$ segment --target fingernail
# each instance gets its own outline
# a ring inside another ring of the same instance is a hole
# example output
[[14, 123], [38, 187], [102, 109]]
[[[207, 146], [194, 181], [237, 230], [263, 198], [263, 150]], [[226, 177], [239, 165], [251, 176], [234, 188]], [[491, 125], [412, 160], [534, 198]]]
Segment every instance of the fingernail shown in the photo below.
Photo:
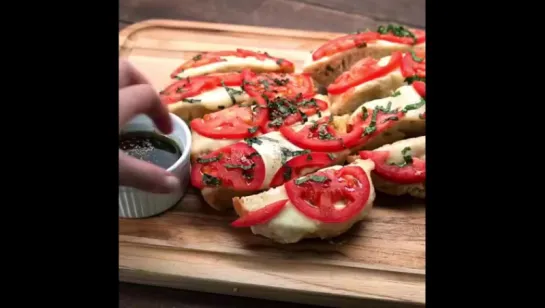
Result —
[[171, 192], [173, 192], [177, 191], [181, 189], [181, 185], [179, 179], [173, 176], [168, 176], [165, 181], [165, 185], [167, 189]]

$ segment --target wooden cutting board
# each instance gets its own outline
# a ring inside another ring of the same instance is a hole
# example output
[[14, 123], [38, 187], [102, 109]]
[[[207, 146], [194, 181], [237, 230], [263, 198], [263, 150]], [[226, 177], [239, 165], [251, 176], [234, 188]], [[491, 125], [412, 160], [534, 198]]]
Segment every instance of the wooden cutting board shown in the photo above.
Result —
[[[378, 194], [373, 211], [368, 218], [340, 237], [330, 241], [308, 240], [293, 245], [281, 245], [251, 234], [250, 229], [233, 229], [228, 224], [236, 218], [235, 212], [218, 213], [207, 206], [196, 189], [190, 187], [187, 194], [173, 209], [156, 217], [137, 220], [119, 219], [119, 276], [122, 281], [236, 295], [332, 306], [360, 307], [364, 302], [425, 305], [425, 202], [403, 197], [397, 198]], [[120, 56], [127, 58], [146, 75], [158, 90], [169, 84], [169, 73], [184, 61], [203, 51], [215, 51], [242, 48], [267, 52], [274, 56], [290, 59], [300, 69], [306, 55], [324, 42], [342, 34], [195, 22], [164, 20], [152, 20], [126, 27], [120, 34]]]

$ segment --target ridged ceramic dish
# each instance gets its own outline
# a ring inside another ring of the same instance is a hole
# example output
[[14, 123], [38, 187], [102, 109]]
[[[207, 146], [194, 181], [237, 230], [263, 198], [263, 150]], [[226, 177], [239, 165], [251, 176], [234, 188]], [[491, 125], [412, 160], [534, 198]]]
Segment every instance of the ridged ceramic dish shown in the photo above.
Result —
[[[167, 136], [173, 140], [178, 145], [182, 151], [182, 155], [172, 166], [167, 169], [180, 179], [181, 185], [180, 190], [176, 192], [167, 194], [159, 194], [142, 191], [131, 187], [119, 186], [119, 217], [124, 218], [143, 218], [153, 216], [161, 213], [167, 210], [173, 206], [183, 197], [187, 190], [190, 172], [189, 153], [192, 141], [189, 129], [185, 122], [175, 115], [170, 113], [173, 125], [173, 132]], [[156, 131], [156, 128], [149, 117], [142, 115], [135, 118], [123, 127], [122, 132], [139, 131]]]

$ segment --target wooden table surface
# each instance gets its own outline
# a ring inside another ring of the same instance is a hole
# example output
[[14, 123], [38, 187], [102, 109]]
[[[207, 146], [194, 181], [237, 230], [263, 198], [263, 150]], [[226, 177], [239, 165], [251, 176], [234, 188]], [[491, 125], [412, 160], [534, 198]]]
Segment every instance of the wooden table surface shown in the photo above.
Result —
[[[415, 27], [425, 28], [425, 0], [261, 0], [120, 0], [119, 23], [119, 30], [131, 24], [148, 19], [176, 19], [261, 26], [336, 32], [351, 32], [357, 29], [373, 28], [382, 23], [393, 22]], [[277, 307], [277, 302], [163, 288], [119, 283], [120, 307], [141, 308], [145, 307], [194, 308], [223, 307], [258, 307], [262, 308]], [[302, 308], [313, 306], [281, 303], [283, 308]]]

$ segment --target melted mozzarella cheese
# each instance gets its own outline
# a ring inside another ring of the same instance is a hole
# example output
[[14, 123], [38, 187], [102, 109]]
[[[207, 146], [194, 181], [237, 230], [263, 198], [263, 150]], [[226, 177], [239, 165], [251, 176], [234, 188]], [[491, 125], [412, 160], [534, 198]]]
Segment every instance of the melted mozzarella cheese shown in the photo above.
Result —
[[[262, 157], [265, 167], [265, 178], [261, 187], [262, 190], [268, 188], [274, 176], [283, 165], [282, 162], [282, 148], [285, 148], [291, 151], [301, 151], [302, 149], [294, 145], [284, 138], [280, 132], [276, 131], [277, 132], [271, 132], [255, 138], [261, 141], [261, 144], [253, 143], [251, 145]], [[290, 156], [291, 157], [287, 157], [286, 162], [294, 158]]]
[[387, 151], [390, 153], [389, 162], [402, 162], [403, 160], [402, 150], [407, 147], [410, 147], [411, 151], [411, 156], [417, 157], [421, 159], [425, 159], [425, 151], [426, 145], [425, 140], [425, 136], [419, 136], [421, 137], [410, 138], [398, 141], [391, 144], [384, 145], [374, 150], [375, 151]]
[[270, 59], [260, 60], [254, 57], [244, 57], [244, 58], [233, 56], [223, 56], [221, 62], [216, 62], [201, 66], [186, 69], [177, 75], [178, 77], [183, 78], [208, 74], [243, 70], [241, 69], [248, 68], [252, 70], [267, 71], [275, 71], [280, 69], [280, 66], [274, 60]]
[[[392, 96], [371, 101], [365, 103], [352, 113], [351, 119], [355, 118], [360, 111], [361, 113], [361, 107], [365, 106], [367, 108], [373, 109], [378, 106], [385, 107], [391, 102], [391, 109], [399, 108], [400, 110], [409, 105], [415, 104], [421, 102], [421, 97], [414, 89], [412, 85], [404, 85], [395, 91], [401, 93], [396, 96]], [[418, 116], [425, 112], [425, 104], [420, 107], [420, 108], [408, 111], [405, 115], [406, 116], [400, 120], [403, 121], [415, 121], [413, 120], [424, 121]]]
[[[356, 222], [364, 218], [372, 208], [375, 197], [374, 187], [371, 182], [371, 192], [364, 208], [352, 218], [345, 222], [341, 223], [324, 223], [314, 219], [309, 218], [300, 212], [289, 200], [284, 185], [269, 190], [255, 195], [241, 198], [245, 211], [255, 211], [273, 202], [288, 199], [288, 201], [282, 211], [275, 217], [268, 222], [264, 224], [252, 226], [251, 229], [254, 234], [259, 234], [282, 243], [295, 243], [306, 237], [314, 237], [327, 238], [339, 235], [347, 230]], [[370, 160], [363, 160], [359, 159], [349, 165], [359, 166], [364, 170], [370, 181], [370, 173], [374, 168], [374, 163]], [[332, 169], [337, 170], [344, 167], [338, 165], [320, 169], [323, 170]]]
[[[203, 105], [206, 109], [213, 110], [218, 110], [222, 107], [226, 108], [232, 106], [233, 102], [231, 96], [224, 87], [217, 87], [209, 91], [204, 92], [200, 94], [189, 98], [195, 100], [200, 100], [199, 103]], [[249, 95], [238, 86], [227, 87], [233, 90], [233, 97], [237, 103], [245, 102], [250, 100]]]

